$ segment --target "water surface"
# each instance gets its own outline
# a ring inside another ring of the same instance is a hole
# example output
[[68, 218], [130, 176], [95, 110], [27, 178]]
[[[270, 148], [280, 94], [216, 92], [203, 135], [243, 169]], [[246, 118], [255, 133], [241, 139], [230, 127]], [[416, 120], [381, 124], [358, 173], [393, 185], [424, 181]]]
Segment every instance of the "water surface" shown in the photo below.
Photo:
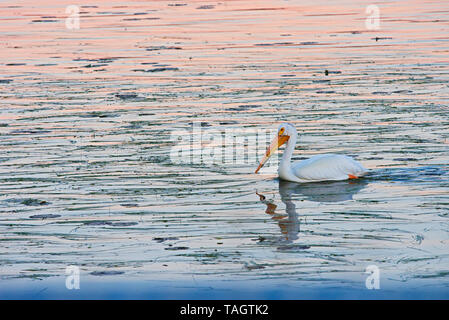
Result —
[[[0, 270], [0, 279], [4, 284], [27, 283], [31, 286], [60, 286], [66, 294], [64, 275], [68, 264], [81, 267], [81, 281], [164, 281], [176, 289], [188, 283], [194, 288], [210, 283], [212, 290], [222, 282], [228, 287], [251, 288], [266, 283], [292, 298], [304, 288], [336, 288], [343, 290], [365, 290], [366, 266], [377, 265], [381, 273], [381, 288], [412, 288], [423, 291], [438, 287], [448, 296], [449, 272], [449, 161], [449, 40], [449, 7], [446, 1], [375, 2], [380, 7], [381, 23], [379, 31], [365, 28], [367, 2], [345, 1], [330, 5], [328, 1], [88, 1], [80, 1], [80, 30], [67, 30], [65, 9], [72, 1], [30, 1], [0, 2]], [[279, 182], [269, 167], [257, 175], [253, 174], [261, 155], [251, 154], [244, 163], [193, 164], [173, 162], [170, 156], [176, 133], [192, 132], [196, 123], [204, 130], [232, 130], [244, 132], [273, 129], [284, 120], [296, 125], [300, 135], [294, 156], [297, 161], [321, 153], [339, 153], [353, 156], [372, 172], [361, 181], [298, 185]]]

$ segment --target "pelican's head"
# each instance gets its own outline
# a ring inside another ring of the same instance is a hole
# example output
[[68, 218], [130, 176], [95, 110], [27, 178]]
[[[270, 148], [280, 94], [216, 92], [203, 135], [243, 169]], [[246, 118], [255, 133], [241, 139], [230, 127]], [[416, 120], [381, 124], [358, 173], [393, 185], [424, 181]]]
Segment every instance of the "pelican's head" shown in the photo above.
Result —
[[292, 136], [296, 136], [297, 132], [295, 128], [292, 124], [286, 123], [282, 123], [279, 127], [276, 135], [267, 150], [265, 155], [255, 172], [255, 173], [259, 173], [258, 172], [274, 152], [281, 146], [286, 143]]

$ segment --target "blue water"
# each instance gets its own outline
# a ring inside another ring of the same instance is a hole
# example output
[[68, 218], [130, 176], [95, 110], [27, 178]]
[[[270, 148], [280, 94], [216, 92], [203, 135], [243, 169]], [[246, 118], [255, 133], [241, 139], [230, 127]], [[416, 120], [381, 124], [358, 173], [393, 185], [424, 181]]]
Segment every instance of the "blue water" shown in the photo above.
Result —
[[230, 300], [247, 299], [270, 300], [333, 299], [364, 299], [449, 299], [449, 289], [447, 285], [423, 287], [418, 290], [408, 284], [389, 284], [377, 289], [368, 289], [362, 286], [355, 288], [345, 288], [321, 286], [317, 288], [308, 286], [300, 287], [273, 284], [269, 281], [230, 283], [214, 281], [196, 283], [184, 281], [175, 282], [151, 280], [135, 281], [123, 281], [110, 279], [101, 281], [93, 279], [80, 282], [80, 289], [74, 289], [70, 290], [65, 287], [65, 278], [40, 281], [24, 281], [4, 282], [0, 289], [0, 299], [30, 299], [35, 300], [58, 299], [133, 299], [158, 300], [162, 299], [213, 300], [217, 299]]

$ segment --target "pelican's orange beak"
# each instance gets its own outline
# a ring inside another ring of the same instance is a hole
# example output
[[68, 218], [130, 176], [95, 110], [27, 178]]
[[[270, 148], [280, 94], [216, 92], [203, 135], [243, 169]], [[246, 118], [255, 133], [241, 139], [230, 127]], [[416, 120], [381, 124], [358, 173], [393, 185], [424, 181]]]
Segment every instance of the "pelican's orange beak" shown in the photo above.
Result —
[[273, 140], [270, 145], [267, 149], [266, 153], [255, 172], [255, 173], [259, 173], [258, 172], [270, 157], [278, 148], [284, 144], [289, 140], [290, 136], [286, 135], [277, 135]]

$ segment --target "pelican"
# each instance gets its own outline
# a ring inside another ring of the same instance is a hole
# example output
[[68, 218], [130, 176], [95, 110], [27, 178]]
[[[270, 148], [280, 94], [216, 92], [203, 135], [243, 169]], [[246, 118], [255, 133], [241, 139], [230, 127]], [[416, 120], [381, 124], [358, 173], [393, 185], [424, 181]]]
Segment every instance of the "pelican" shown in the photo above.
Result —
[[361, 164], [350, 157], [344, 155], [334, 154], [329, 154], [317, 155], [305, 160], [291, 164], [291, 159], [297, 139], [297, 132], [294, 126], [288, 123], [284, 123], [279, 126], [278, 132], [268, 148], [265, 155], [255, 172], [256, 174], [276, 150], [281, 146], [286, 143], [286, 147], [283, 154], [278, 170], [279, 178], [288, 181], [300, 183], [326, 181], [337, 181], [360, 178], [366, 174], [368, 170], [364, 168]]

